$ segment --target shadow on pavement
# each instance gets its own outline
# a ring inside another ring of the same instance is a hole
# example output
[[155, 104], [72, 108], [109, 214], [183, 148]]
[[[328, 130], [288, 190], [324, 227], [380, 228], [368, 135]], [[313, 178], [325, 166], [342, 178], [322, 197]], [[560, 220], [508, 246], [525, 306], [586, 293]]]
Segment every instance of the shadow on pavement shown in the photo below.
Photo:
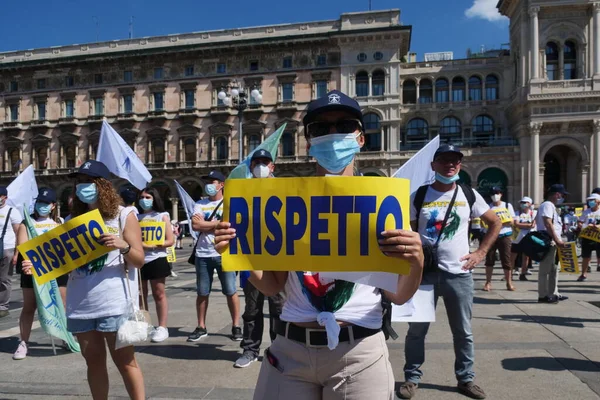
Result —
[[223, 345], [207, 344], [200, 344], [195, 346], [193, 344], [189, 345], [169, 345], [149, 346], [139, 349], [137, 352], [171, 359], [186, 360], [224, 360], [234, 362], [239, 358], [240, 354], [239, 349], [231, 350], [222, 350]]
[[537, 298], [530, 300], [516, 300], [500, 298], [473, 297], [473, 304], [491, 305], [512, 304], [530, 304], [537, 303]]
[[573, 318], [569, 317], [549, 316], [523, 315], [500, 315], [497, 317], [503, 320], [508, 320], [512, 321], [534, 323], [559, 326], [570, 327], [582, 328], [585, 326], [583, 324], [587, 322], [598, 322], [598, 319]]
[[569, 358], [563, 358], [559, 357], [555, 358], [551, 357], [525, 357], [521, 358], [510, 358], [502, 360], [502, 365], [505, 370], [514, 371], [525, 371], [531, 369], [536, 369], [548, 371], [565, 371], [565, 370], [590, 372], [595, 371], [599, 371], [598, 364], [592, 361]]
[[[423, 389], [435, 391], [446, 392], [457, 393], [457, 388], [454, 386], [448, 386], [426, 383], [420, 382], [418, 386], [418, 390], [422, 390]], [[395, 385], [395, 392], [399, 392], [400, 387], [403, 382], [396, 382]]]

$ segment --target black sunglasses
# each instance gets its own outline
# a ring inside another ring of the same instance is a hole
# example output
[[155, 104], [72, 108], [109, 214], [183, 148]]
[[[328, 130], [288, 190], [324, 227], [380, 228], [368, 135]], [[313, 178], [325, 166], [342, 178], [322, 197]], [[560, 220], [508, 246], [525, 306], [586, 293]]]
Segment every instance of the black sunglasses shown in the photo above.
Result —
[[318, 137], [330, 134], [331, 132], [331, 127], [334, 126], [337, 133], [352, 133], [361, 128], [360, 121], [353, 119], [347, 119], [334, 122], [317, 121], [307, 124], [307, 130], [309, 137]]

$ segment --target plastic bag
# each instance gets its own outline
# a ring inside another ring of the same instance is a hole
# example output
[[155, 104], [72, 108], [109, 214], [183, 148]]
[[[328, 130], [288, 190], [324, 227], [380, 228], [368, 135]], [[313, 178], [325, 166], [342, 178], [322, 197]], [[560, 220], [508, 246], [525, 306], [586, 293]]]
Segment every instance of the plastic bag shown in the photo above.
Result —
[[130, 306], [128, 312], [124, 315], [117, 333], [115, 345], [115, 349], [117, 349], [142, 343], [148, 341], [150, 332], [152, 330], [152, 326], [146, 319], [146, 313], [140, 310], [136, 310], [132, 303]]

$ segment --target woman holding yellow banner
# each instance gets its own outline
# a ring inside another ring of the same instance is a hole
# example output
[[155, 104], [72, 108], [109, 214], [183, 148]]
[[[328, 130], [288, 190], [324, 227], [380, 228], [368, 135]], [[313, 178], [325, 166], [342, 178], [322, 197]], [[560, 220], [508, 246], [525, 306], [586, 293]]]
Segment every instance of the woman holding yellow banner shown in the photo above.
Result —
[[151, 341], [157, 343], [166, 340], [169, 336], [167, 325], [168, 303], [165, 288], [166, 277], [171, 275], [170, 265], [167, 260], [167, 248], [173, 245], [174, 241], [169, 212], [165, 212], [163, 201], [155, 188], [146, 188], [140, 193], [138, 203], [143, 212], [137, 216], [142, 228], [142, 243], [145, 253], [145, 264], [141, 270], [143, 303], [147, 309], [148, 284], [149, 280], [157, 311], [159, 326], [155, 328], [151, 334]]
[[[110, 173], [107, 167], [101, 162], [90, 160], [83, 163], [76, 173], [72, 174], [75, 183], [72, 215], [73, 219], [95, 209], [100, 212], [108, 232], [100, 235], [100, 242], [112, 251], [72, 271], [69, 280], [67, 290], [67, 326], [69, 331], [76, 335], [87, 365], [87, 377], [93, 399], [108, 399], [109, 382], [106, 361], [106, 348], [107, 344], [111, 356], [123, 379], [130, 398], [140, 400], [146, 398], [142, 372], [137, 363], [133, 345], [115, 350], [116, 334], [128, 310], [131, 299], [138, 299], [137, 269], [144, 265], [144, 253], [142, 245], [140, 225], [131, 207], [125, 208], [121, 206], [121, 198], [109, 180]], [[128, 294], [127, 287], [132, 288]]]
[[[27, 345], [30, 335], [37, 305], [32, 274], [32, 264], [30, 260], [23, 260], [18, 256], [17, 269], [21, 269], [21, 278], [20, 285], [23, 295], [23, 307], [19, 319], [20, 336], [21, 340], [16, 351], [13, 355], [13, 360], [22, 360], [26, 358], [28, 350]], [[34, 208], [34, 227], [39, 236], [40, 235], [52, 229], [61, 223], [57, 214], [56, 201], [56, 195], [55, 191], [49, 188], [39, 188], [38, 194]], [[63, 303], [66, 301], [66, 288], [68, 279], [68, 275], [63, 275], [56, 279], [60, 292]], [[22, 222], [17, 233], [17, 246], [21, 245], [29, 240], [26, 226]], [[15, 259], [19, 253], [15, 251]]]

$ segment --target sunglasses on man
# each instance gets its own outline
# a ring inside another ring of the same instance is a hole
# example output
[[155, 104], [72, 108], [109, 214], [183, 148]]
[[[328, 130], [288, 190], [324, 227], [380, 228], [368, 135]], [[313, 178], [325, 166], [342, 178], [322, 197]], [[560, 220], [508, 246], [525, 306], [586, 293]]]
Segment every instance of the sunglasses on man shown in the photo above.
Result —
[[335, 133], [353, 133], [361, 127], [360, 121], [353, 119], [345, 119], [334, 122], [318, 121], [309, 123], [307, 126], [307, 132], [310, 137], [318, 137], [330, 134], [331, 133], [331, 127], [335, 127]]

